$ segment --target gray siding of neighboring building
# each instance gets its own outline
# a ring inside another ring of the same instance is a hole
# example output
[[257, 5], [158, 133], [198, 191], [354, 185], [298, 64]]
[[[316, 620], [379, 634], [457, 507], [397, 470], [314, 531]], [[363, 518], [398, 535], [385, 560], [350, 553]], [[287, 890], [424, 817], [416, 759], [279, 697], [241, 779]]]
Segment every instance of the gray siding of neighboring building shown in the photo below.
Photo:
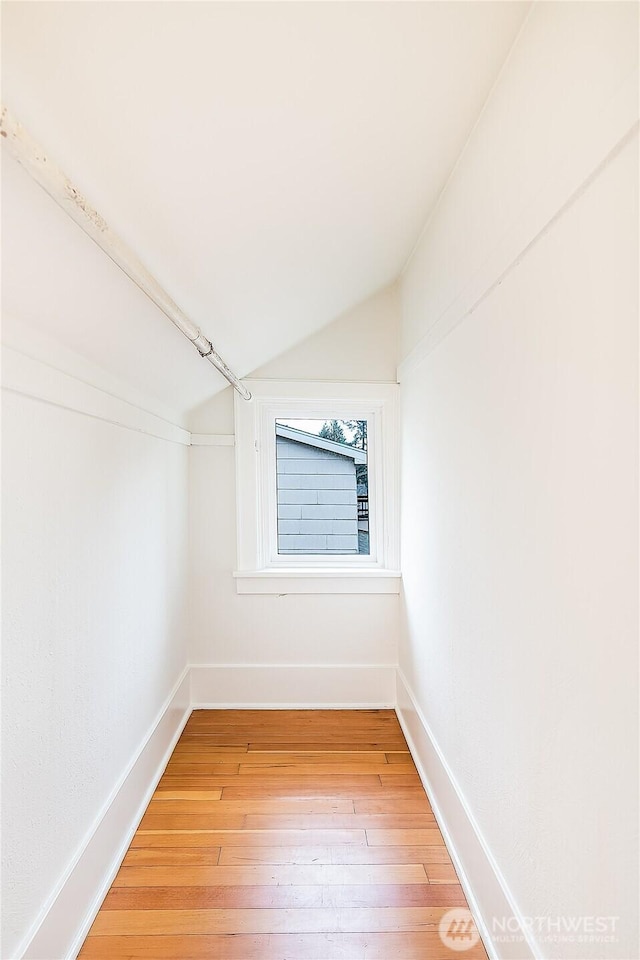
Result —
[[355, 464], [351, 458], [283, 437], [277, 437], [277, 494], [278, 516], [278, 549], [280, 554], [358, 554], [357, 502]]

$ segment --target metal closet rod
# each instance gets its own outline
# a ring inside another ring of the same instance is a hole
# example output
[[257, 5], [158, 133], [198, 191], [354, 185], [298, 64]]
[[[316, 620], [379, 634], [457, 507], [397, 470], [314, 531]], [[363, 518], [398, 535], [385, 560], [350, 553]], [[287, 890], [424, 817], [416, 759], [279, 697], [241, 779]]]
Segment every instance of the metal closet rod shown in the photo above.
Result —
[[111, 229], [106, 221], [88, 202], [61, 169], [48, 158], [44, 150], [11, 114], [6, 107], [2, 106], [0, 120], [0, 135], [12, 155], [31, 176], [110, 258], [158, 307], [179, 330], [193, 343], [200, 355], [209, 361], [246, 401], [251, 399], [251, 394], [216, 351], [212, 344], [196, 325], [189, 319], [155, 279], [133, 252]]

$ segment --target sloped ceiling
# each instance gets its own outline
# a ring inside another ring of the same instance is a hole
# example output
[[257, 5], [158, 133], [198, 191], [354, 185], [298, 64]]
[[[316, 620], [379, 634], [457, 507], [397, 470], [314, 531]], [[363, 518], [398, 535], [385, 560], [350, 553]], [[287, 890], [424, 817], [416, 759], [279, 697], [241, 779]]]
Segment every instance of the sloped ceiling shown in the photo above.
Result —
[[[241, 377], [283, 352], [397, 277], [459, 153], [526, 14], [526, 3], [408, 3], [8, 2], [3, 4], [3, 101], [122, 236]], [[181, 412], [195, 406], [227, 385], [152, 305], [14, 163], [3, 161], [3, 299], [5, 312], [29, 323]]]

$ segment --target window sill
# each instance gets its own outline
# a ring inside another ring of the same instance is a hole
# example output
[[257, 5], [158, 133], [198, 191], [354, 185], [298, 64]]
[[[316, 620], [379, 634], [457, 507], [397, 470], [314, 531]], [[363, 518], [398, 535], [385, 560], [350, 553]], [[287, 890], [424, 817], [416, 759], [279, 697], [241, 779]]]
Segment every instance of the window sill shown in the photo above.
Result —
[[233, 575], [236, 581], [237, 594], [269, 594], [273, 595], [302, 594], [398, 594], [400, 590], [401, 571], [383, 569], [367, 570], [342, 569], [318, 570], [281, 569], [275, 570], [235, 571]]

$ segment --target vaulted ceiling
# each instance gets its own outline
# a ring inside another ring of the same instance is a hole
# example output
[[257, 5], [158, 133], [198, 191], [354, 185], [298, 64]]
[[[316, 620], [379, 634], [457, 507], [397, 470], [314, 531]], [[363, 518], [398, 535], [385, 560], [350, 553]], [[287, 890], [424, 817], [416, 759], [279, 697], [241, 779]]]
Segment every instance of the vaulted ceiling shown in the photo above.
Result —
[[[241, 377], [279, 354], [398, 276], [458, 156], [525, 15], [526, 3], [438, 2], [415, 3], [5, 2], [3, 6], [3, 101], [122, 236]], [[181, 412], [198, 404], [226, 385], [169, 322], [13, 162], [3, 158], [3, 299], [5, 312], [47, 333]]]

